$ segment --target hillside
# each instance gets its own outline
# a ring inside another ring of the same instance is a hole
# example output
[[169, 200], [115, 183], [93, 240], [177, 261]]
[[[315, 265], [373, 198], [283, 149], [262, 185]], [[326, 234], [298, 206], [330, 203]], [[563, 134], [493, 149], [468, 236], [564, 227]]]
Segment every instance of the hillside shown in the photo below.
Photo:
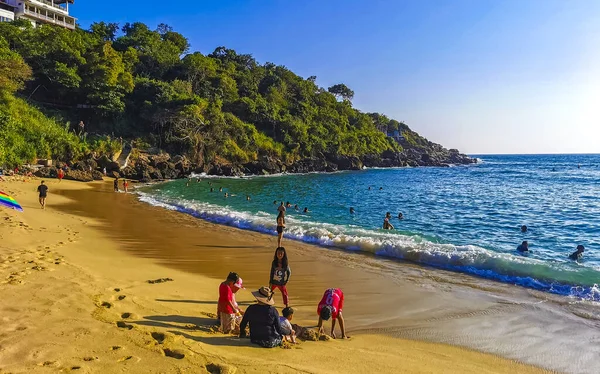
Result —
[[[0, 87], [6, 100], [19, 100], [21, 106], [34, 105], [52, 119], [28, 116], [23, 125], [36, 129], [30, 136], [47, 137], [40, 126], [60, 127], [65, 133], [57, 137], [69, 142], [69, 152], [63, 147], [32, 148], [26, 152], [6, 145], [1, 149], [0, 162], [6, 166], [47, 157], [66, 162], [89, 160], [86, 164], [118, 170], [118, 166], [110, 160], [123, 144], [134, 146], [128, 167], [119, 173], [131, 178], [144, 179], [182, 176], [194, 170], [224, 175], [287, 172], [328, 171], [376, 166], [438, 165], [473, 162], [468, 157], [428, 141], [404, 124], [376, 113], [364, 113], [352, 107], [353, 90], [341, 83], [325, 89], [316, 85], [316, 77], [302, 78], [285, 67], [268, 62], [261, 65], [250, 55], [219, 47], [207, 55], [190, 51], [187, 39], [162, 23], [155, 31], [141, 23], [125, 24], [121, 29], [117, 24], [95, 23], [87, 30], [70, 31], [52, 26], [33, 28], [27, 22], [17, 21], [11, 23], [0, 23], [0, 74], [13, 83]], [[4, 106], [5, 117], [16, 117], [17, 109]], [[386, 136], [395, 132], [401, 136], [396, 139]], [[98, 164], [99, 158], [103, 153], [107, 156]], [[0, 126], [7, 122], [0, 117]], [[14, 94], [27, 100], [15, 99]]]

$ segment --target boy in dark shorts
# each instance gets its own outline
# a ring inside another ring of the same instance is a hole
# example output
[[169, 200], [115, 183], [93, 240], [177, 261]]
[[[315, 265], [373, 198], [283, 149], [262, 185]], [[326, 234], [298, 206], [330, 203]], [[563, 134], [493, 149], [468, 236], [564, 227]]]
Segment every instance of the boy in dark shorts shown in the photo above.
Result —
[[39, 202], [41, 206], [42, 209], [45, 209], [45, 201], [47, 197], [48, 187], [46, 186], [44, 181], [42, 180], [40, 184], [37, 188], [37, 190], [39, 194]]

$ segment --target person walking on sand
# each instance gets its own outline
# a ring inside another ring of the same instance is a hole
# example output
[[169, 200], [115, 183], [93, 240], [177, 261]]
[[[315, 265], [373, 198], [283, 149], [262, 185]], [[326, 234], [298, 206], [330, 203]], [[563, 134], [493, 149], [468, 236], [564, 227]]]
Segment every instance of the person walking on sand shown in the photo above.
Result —
[[42, 209], [45, 209], [45, 204], [47, 196], [48, 188], [45, 184], [46, 183], [42, 180], [40, 184], [37, 188], [37, 192], [39, 193], [39, 202], [41, 206]]
[[114, 192], [119, 192], [119, 179], [120, 178], [116, 177], [113, 183], [114, 188]]
[[218, 313], [220, 320], [220, 327], [222, 332], [227, 334], [235, 330], [235, 316], [240, 312], [234, 297], [233, 294], [233, 289], [234, 285], [240, 278], [238, 274], [234, 272], [230, 272], [225, 281], [220, 284], [219, 289], [218, 309]]
[[318, 328], [319, 333], [323, 334], [324, 332], [323, 321], [326, 321], [332, 318], [331, 333], [331, 337], [336, 338], [335, 329], [336, 320], [339, 321], [342, 339], [350, 337], [346, 334], [345, 325], [342, 313], [344, 299], [344, 295], [341, 289], [337, 288], [331, 288], [326, 290], [317, 308], [317, 314], [319, 315]]
[[280, 210], [278, 215], [277, 218], [277, 226], [276, 228], [278, 236], [278, 242], [276, 246], [281, 247], [282, 240], [284, 228], [286, 227], [285, 224], [285, 211]]
[[124, 178], [123, 180], [123, 184], [124, 192], [127, 193], [128, 191], [128, 183], [127, 179]]
[[61, 182], [64, 177], [64, 172], [62, 168], [59, 168], [57, 172], [57, 177], [59, 181], [59, 183]]
[[282, 293], [284, 305], [287, 307], [289, 306], [288, 292], [286, 286], [291, 274], [290, 268], [288, 264], [288, 259], [285, 247], [278, 247], [275, 252], [271, 267], [270, 275], [269, 288], [273, 291], [278, 288]]

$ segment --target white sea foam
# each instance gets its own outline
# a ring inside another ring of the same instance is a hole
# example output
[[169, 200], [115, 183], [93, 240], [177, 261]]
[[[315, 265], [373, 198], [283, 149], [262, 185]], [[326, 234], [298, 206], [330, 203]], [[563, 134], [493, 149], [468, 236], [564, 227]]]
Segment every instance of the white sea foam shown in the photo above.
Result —
[[[287, 223], [285, 238], [352, 251], [362, 251], [381, 256], [405, 260], [421, 264], [462, 272], [558, 294], [567, 295], [592, 301], [600, 301], [600, 291], [597, 285], [573, 286], [579, 283], [577, 269], [519, 255], [492, 251], [481, 247], [469, 245], [460, 246], [446, 243], [436, 243], [419, 236], [403, 235], [387, 231], [370, 230], [354, 226], [343, 226], [291, 217], [286, 217]], [[276, 227], [274, 215], [261, 211], [257, 213], [242, 212], [208, 203], [154, 195], [143, 192], [138, 192], [141, 201], [170, 210], [180, 211], [211, 222], [274, 235]]]

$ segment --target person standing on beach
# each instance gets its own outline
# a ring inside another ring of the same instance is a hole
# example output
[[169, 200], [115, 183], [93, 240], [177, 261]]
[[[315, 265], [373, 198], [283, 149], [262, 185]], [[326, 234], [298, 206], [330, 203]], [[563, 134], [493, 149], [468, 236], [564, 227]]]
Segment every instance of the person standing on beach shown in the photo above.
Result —
[[271, 267], [270, 276], [269, 287], [273, 292], [276, 288], [280, 290], [282, 294], [285, 307], [289, 306], [288, 292], [286, 286], [291, 274], [291, 270], [288, 264], [288, 260], [286, 250], [284, 247], [278, 247], [275, 252]]
[[40, 184], [37, 188], [37, 190], [39, 194], [39, 202], [41, 206], [42, 209], [45, 209], [45, 202], [47, 197], [48, 187], [46, 186], [44, 181], [42, 180]]
[[124, 192], [127, 193], [128, 191], [128, 183], [127, 179], [124, 178], [123, 180], [123, 184]]
[[119, 178], [117, 178], [119, 177], [115, 178], [113, 185], [114, 187], [114, 192], [119, 192]]
[[277, 218], [277, 228], [276, 228], [278, 236], [278, 242], [277, 246], [281, 248], [282, 236], [283, 238], [283, 233], [285, 226], [285, 210], [280, 210], [278, 215]]
[[341, 289], [337, 288], [331, 288], [326, 290], [317, 309], [317, 314], [319, 315], [318, 328], [319, 333], [324, 333], [323, 321], [326, 321], [332, 318], [331, 336], [335, 339], [336, 338], [335, 329], [336, 320], [338, 320], [340, 325], [342, 339], [350, 337], [346, 334], [344, 321], [342, 313], [344, 299], [344, 295]]
[[225, 281], [220, 284], [219, 288], [218, 311], [221, 324], [220, 326], [223, 333], [227, 334], [235, 330], [236, 315], [240, 312], [233, 295], [233, 287], [239, 280], [239, 275], [234, 272], [230, 272]]
[[62, 168], [59, 168], [57, 172], [57, 177], [59, 181], [59, 183], [60, 183], [64, 177], [64, 170], [63, 172]]

